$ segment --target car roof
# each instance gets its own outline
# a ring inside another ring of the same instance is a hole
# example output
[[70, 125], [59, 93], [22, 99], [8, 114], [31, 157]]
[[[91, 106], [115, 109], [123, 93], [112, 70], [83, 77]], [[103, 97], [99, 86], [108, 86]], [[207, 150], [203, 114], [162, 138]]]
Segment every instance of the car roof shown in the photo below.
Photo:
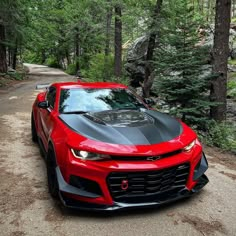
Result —
[[77, 81], [79, 82], [66, 82], [54, 83], [50, 85], [53, 86], [59, 89], [66, 89], [83, 88], [89, 88], [94, 89], [99, 88], [97, 89], [116, 88], [122, 88], [124, 89], [128, 87], [122, 84], [110, 82], [83, 82]]

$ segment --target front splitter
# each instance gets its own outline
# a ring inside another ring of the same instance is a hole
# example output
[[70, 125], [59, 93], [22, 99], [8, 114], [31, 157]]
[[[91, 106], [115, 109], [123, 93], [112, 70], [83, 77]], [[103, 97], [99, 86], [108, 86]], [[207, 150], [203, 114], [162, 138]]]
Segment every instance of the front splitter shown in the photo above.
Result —
[[168, 197], [164, 200], [159, 200], [150, 202], [134, 203], [130, 203], [116, 202], [115, 201], [113, 205], [104, 205], [85, 202], [79, 201], [66, 197], [61, 191], [59, 195], [61, 200], [61, 201], [65, 207], [70, 208], [81, 210], [98, 211], [114, 211], [130, 209], [145, 208], [157, 207], [163, 205], [185, 198], [187, 198], [199, 192], [209, 181], [206, 175], [204, 173], [198, 180], [198, 182], [193, 189], [189, 191], [186, 187], [173, 196], [172, 197]]

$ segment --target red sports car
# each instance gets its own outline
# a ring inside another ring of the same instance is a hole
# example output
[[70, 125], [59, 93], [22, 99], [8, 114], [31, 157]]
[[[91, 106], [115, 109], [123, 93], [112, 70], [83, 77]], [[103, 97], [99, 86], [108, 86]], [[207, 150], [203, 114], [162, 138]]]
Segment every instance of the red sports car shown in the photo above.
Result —
[[208, 180], [204, 173], [208, 167], [207, 161], [195, 132], [182, 122], [165, 114], [150, 109], [146, 103], [126, 86], [121, 84], [100, 82], [95, 83], [75, 82], [67, 82], [65, 83], [55, 83], [49, 86], [45, 92], [39, 93], [33, 105], [32, 114], [32, 140], [39, 143], [40, 149], [46, 159], [49, 193], [55, 198], [60, 198], [65, 206], [82, 209], [101, 210], [115, 210], [129, 208], [156, 206], [190, 196], [197, 192], [207, 184]]

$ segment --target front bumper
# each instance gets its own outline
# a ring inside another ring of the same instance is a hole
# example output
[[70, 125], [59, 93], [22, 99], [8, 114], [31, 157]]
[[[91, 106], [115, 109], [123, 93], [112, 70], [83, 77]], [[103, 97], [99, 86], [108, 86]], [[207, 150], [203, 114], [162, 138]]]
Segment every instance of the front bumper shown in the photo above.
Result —
[[83, 210], [100, 211], [115, 211], [128, 209], [147, 208], [156, 207], [176, 201], [181, 200], [179, 199], [187, 198], [200, 191], [209, 181], [206, 175], [203, 174], [199, 179], [198, 182], [193, 189], [189, 191], [187, 188], [182, 189], [179, 193], [174, 196], [165, 200], [149, 202], [145, 203], [134, 203], [136, 204], [126, 203], [114, 202], [113, 206], [108, 205], [96, 204], [84, 202], [72, 199], [67, 197], [60, 192], [60, 199], [64, 206], [68, 208]]
[[[179, 190], [179, 191], [172, 194], [168, 193], [169, 194], [163, 194], [155, 200], [145, 202], [145, 201], [140, 202], [136, 203], [129, 203], [113, 201], [112, 204], [102, 204], [96, 201], [100, 197], [100, 195], [86, 191], [82, 189], [77, 188], [67, 183], [64, 179], [60, 171], [59, 167], [56, 168], [57, 177], [59, 188], [59, 195], [62, 202], [65, 207], [85, 210], [102, 211], [112, 211], [125, 209], [132, 208], [141, 208], [145, 207], [145, 208], [163, 205], [180, 199], [189, 197], [194, 194], [198, 192], [208, 183], [208, 179], [204, 173], [208, 167], [208, 163], [203, 152], [202, 155], [192, 174], [191, 176], [189, 173], [189, 178], [192, 178], [195, 183], [193, 187], [190, 189], [186, 186]], [[74, 196], [78, 196], [83, 199], [82, 201], [73, 197]], [[86, 201], [86, 199], [90, 199], [95, 200], [94, 202]]]

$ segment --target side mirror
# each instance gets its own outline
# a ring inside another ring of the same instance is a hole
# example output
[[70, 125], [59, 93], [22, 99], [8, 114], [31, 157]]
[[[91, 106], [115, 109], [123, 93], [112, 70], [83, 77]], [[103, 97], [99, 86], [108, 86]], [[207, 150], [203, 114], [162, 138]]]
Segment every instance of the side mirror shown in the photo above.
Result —
[[155, 105], [155, 101], [153, 99], [149, 98], [145, 98], [143, 99], [146, 104], [150, 106], [151, 106]]
[[50, 106], [49, 105], [48, 101], [41, 101], [43, 102], [39, 102], [38, 105], [39, 108], [46, 109]]

